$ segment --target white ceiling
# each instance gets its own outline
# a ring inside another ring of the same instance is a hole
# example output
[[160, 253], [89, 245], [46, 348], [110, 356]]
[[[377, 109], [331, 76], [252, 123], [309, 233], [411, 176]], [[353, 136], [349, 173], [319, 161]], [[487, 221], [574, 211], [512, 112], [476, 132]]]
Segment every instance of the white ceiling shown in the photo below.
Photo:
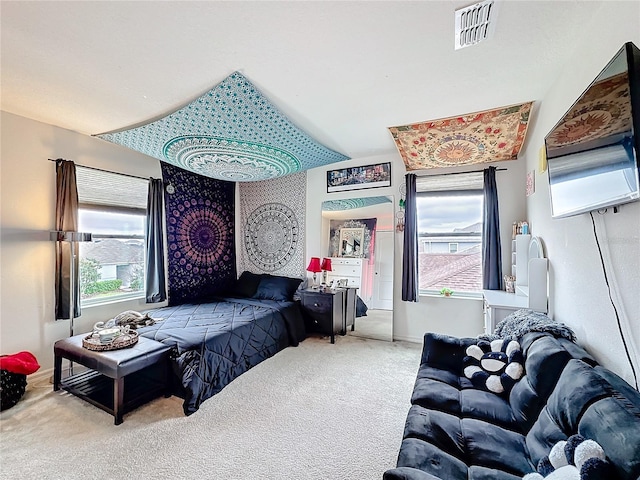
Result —
[[590, 31], [606, 1], [500, 1], [494, 38], [475, 46], [454, 51], [454, 10], [474, 1], [281, 1], [277, 2], [105, 1], [0, 1], [1, 28], [1, 107], [5, 111], [86, 134], [97, 134], [141, 123], [173, 111], [213, 87], [237, 69], [301, 128], [327, 146], [353, 158], [392, 153], [396, 150], [387, 127], [463, 114], [542, 98], [557, 77], [565, 61]]

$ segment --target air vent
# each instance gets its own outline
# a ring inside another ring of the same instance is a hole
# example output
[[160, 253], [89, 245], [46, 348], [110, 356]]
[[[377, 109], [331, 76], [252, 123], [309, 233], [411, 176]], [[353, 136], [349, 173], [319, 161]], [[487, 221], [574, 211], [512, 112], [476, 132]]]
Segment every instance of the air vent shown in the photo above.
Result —
[[487, 0], [475, 4], [455, 11], [455, 49], [458, 49], [474, 45], [489, 38], [493, 33], [496, 16], [496, 6], [494, 0]]

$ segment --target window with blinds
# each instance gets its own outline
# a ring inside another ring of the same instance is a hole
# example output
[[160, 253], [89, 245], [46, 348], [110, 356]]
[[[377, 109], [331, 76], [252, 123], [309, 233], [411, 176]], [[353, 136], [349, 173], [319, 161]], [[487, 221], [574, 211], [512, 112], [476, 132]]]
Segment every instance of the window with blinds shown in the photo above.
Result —
[[81, 231], [92, 232], [94, 241], [80, 244], [80, 279], [81, 300], [83, 306], [101, 303], [105, 303], [144, 296], [144, 272], [145, 244], [144, 240], [148, 189], [148, 180], [86, 167], [76, 166], [76, 173], [79, 204], [79, 227]]
[[482, 288], [482, 233], [483, 211], [483, 172], [478, 172], [450, 175], [439, 175], [418, 177], [416, 183], [417, 198], [418, 232], [419, 284], [421, 293], [439, 293], [441, 289], [448, 288], [458, 295], [465, 296], [480, 292]]

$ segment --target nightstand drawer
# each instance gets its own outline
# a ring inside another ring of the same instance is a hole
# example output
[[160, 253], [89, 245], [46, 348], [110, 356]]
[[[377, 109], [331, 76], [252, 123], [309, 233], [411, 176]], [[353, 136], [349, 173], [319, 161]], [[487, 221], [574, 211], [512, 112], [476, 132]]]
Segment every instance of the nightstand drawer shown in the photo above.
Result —
[[331, 316], [324, 314], [315, 313], [307, 310], [307, 318], [306, 325], [309, 331], [313, 332], [322, 333], [326, 333], [331, 334], [333, 327], [333, 320]]
[[333, 305], [333, 298], [329, 295], [317, 294], [319, 295], [310, 295], [308, 294], [303, 297], [302, 302], [305, 309], [310, 313], [322, 313], [324, 314], [332, 311]]

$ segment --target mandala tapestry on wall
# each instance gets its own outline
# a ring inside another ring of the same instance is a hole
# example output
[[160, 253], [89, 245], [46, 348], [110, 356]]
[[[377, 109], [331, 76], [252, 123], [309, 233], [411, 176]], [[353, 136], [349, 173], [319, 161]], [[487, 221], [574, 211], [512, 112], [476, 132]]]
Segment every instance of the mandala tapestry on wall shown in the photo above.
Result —
[[243, 230], [240, 264], [240, 271], [248, 270], [257, 273], [267, 273], [295, 277], [304, 276], [304, 246], [306, 173], [302, 172], [285, 177], [261, 182], [241, 183], [239, 187]]
[[169, 305], [177, 305], [194, 301], [222, 292], [222, 288], [236, 278], [234, 229], [235, 187], [234, 183], [221, 181], [205, 177], [162, 163], [163, 180], [165, 185], [165, 203], [168, 253]]
[[299, 226], [294, 212], [284, 204], [276, 203], [261, 205], [249, 215], [245, 227], [245, 245], [249, 259], [259, 270], [270, 272], [280, 270], [289, 263], [298, 246]]
[[449, 167], [516, 159], [524, 141], [533, 102], [437, 120], [389, 128], [401, 156], [408, 171], [428, 168]]

